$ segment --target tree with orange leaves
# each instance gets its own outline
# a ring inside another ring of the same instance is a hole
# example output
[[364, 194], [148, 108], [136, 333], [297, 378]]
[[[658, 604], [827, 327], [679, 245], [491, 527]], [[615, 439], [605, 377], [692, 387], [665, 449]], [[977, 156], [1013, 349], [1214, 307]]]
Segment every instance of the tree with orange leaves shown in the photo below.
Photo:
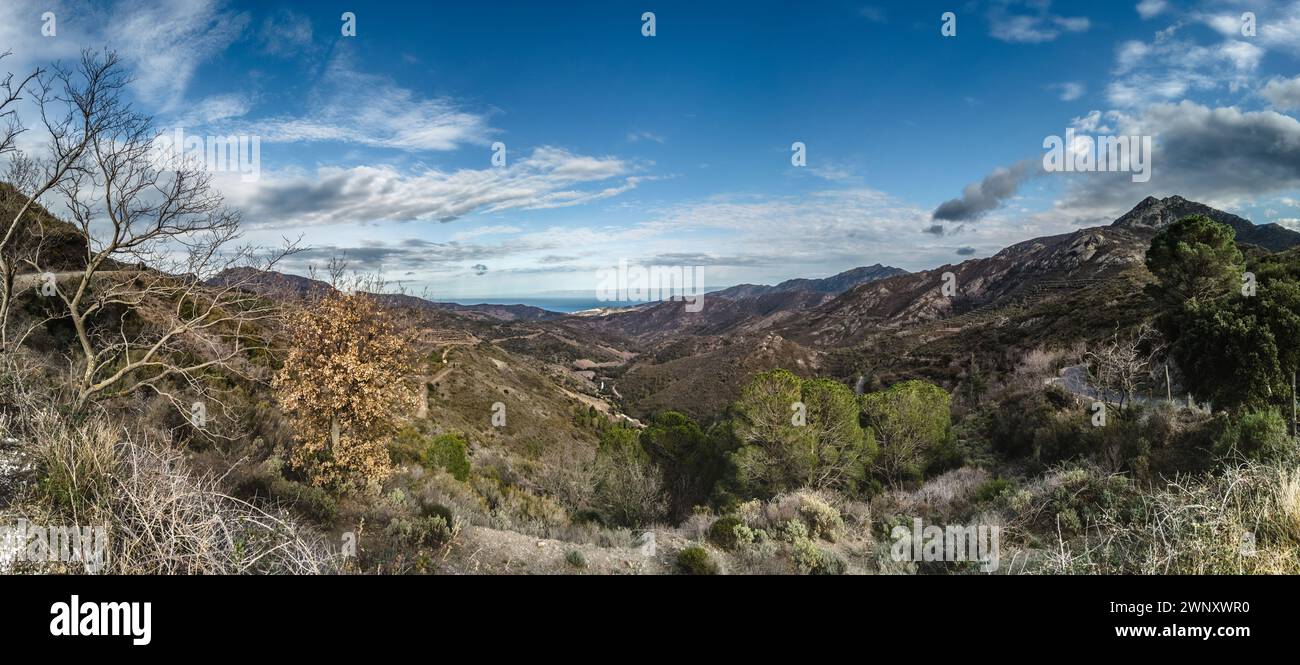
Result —
[[289, 350], [283, 366], [273, 384], [281, 405], [295, 429], [297, 441], [290, 463], [307, 474], [313, 484], [343, 491], [377, 485], [392, 470], [386, 444], [402, 416], [416, 407], [416, 393], [405, 381], [411, 369], [408, 338], [366, 294], [334, 292], [314, 304], [289, 315]]

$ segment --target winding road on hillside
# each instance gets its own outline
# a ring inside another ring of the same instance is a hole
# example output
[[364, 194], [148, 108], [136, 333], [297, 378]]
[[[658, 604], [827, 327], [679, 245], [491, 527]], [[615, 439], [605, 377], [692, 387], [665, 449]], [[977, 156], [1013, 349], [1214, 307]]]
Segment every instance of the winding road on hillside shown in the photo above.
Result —
[[[1058, 377], [1048, 380], [1047, 385], [1056, 385], [1075, 395], [1091, 400], [1098, 400], [1110, 403], [1118, 403], [1120, 396], [1116, 393], [1105, 394], [1088, 383], [1088, 370], [1086, 365], [1081, 364], [1063, 368]], [[1128, 402], [1145, 405], [1170, 404], [1176, 407], [1187, 407], [1186, 400], [1151, 397], [1136, 395], [1129, 397]]]

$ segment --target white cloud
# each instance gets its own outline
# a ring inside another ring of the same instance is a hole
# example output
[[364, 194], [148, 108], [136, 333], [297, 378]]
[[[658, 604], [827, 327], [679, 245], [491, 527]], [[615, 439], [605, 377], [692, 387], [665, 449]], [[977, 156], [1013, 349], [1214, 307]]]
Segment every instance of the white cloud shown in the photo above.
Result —
[[1300, 54], [1300, 2], [1294, 2], [1285, 7], [1280, 7], [1272, 12], [1267, 20], [1262, 20], [1257, 23], [1258, 39], [1263, 46], [1270, 49], [1276, 49], [1288, 52], [1294, 55]]
[[1098, 133], [1103, 134], [1108, 134], [1112, 132], [1112, 128], [1105, 121], [1115, 121], [1120, 116], [1115, 112], [1111, 111], [1104, 114], [1099, 110], [1092, 110], [1088, 114], [1072, 119], [1069, 126], [1079, 133], [1094, 134]]
[[1229, 62], [1238, 70], [1252, 70], [1257, 67], [1264, 54], [1264, 50], [1248, 42], [1229, 40], [1218, 46], [1220, 57]]
[[[180, 108], [185, 94], [198, 67], [239, 40], [249, 21], [246, 13], [223, 10], [221, 0], [173, 0], [167, 3], [148, 0], [124, 0], [110, 5], [82, 0], [7, 0], [0, 4], [0, 50], [13, 50], [14, 58], [5, 65], [18, 71], [76, 57], [83, 46], [101, 47], [116, 51], [132, 73], [131, 89], [137, 97], [158, 112], [169, 112]], [[39, 17], [46, 10], [56, 13], [58, 37], [48, 38], [41, 36]]]
[[635, 188], [645, 178], [631, 175], [634, 166], [618, 158], [577, 155], [561, 149], [543, 146], [506, 168], [465, 169], [449, 172], [432, 169], [409, 173], [390, 166], [323, 167], [310, 174], [269, 174], [264, 171], [260, 180], [243, 184], [232, 178], [220, 183], [233, 204], [245, 211], [245, 218], [253, 225], [283, 228], [327, 224], [390, 221], [449, 221], [472, 213], [561, 208], [607, 199]]
[[247, 14], [221, 11], [219, 2], [204, 0], [178, 0], [166, 3], [158, 3], [142, 0], [118, 4], [102, 36], [111, 48], [118, 49], [131, 65], [134, 89], [142, 99], [163, 111], [169, 111], [178, 107], [198, 66], [209, 58], [224, 51], [239, 39], [248, 22]]
[[661, 136], [647, 131], [632, 131], [627, 133], [626, 140], [631, 143], [634, 143], [642, 141], [650, 141], [661, 144], [665, 143], [665, 139]]
[[243, 117], [249, 112], [252, 102], [248, 96], [238, 93], [227, 93], [207, 97], [188, 104], [185, 112], [174, 117], [174, 122], [168, 123], [184, 127], [199, 127]]
[[1151, 178], [1147, 183], [1131, 183], [1130, 173], [1099, 173], [1067, 179], [1062, 206], [1071, 210], [1103, 210], [1114, 212], [1148, 195], [1165, 196], [1176, 194], [1207, 203], [1286, 193], [1300, 188], [1300, 120], [1272, 111], [1243, 111], [1234, 107], [1211, 107], [1187, 101], [1174, 104], [1154, 105], [1135, 115], [1115, 114], [1116, 133], [1123, 135], [1153, 135], [1154, 154], [1149, 158]]
[[1167, 9], [1167, 4], [1166, 0], [1141, 0], [1136, 6], [1136, 11], [1142, 19], [1149, 19], [1155, 17]]
[[489, 225], [487, 226], [478, 226], [467, 230], [459, 231], [452, 235], [452, 240], [457, 241], [463, 241], [485, 236], [518, 234], [524, 230], [521, 227], [509, 225]]
[[1300, 77], [1290, 79], [1282, 78], [1272, 78], [1259, 93], [1268, 100], [1273, 107], [1282, 110], [1300, 109]]
[[1012, 13], [1011, 9], [1015, 3], [1005, 1], [993, 3], [988, 15], [991, 36], [999, 40], [1016, 43], [1040, 43], [1056, 40], [1062, 33], [1069, 32], [1077, 33], [1088, 31], [1092, 22], [1086, 17], [1067, 17], [1049, 13], [1050, 0], [1042, 0], [1024, 3], [1031, 13], [1022, 14]]
[[1241, 32], [1242, 22], [1240, 14], [1234, 15], [1212, 14], [1201, 16], [1202, 21], [1213, 30], [1226, 37], [1240, 36]]
[[1201, 44], [1179, 34], [1179, 25], [1157, 32], [1151, 42], [1126, 41], [1117, 48], [1113, 73], [1115, 77], [1106, 87], [1107, 98], [1114, 107], [1132, 109], [1181, 100], [1194, 93], [1226, 88], [1230, 93], [1251, 85], [1266, 50], [1246, 40], [1227, 39], [1212, 45]]
[[1065, 82], [1056, 84], [1052, 88], [1059, 90], [1059, 96], [1062, 101], [1073, 101], [1079, 99], [1086, 91], [1086, 86], [1080, 82]]
[[1123, 74], [1135, 69], [1151, 54], [1151, 47], [1141, 41], [1131, 40], [1125, 42], [1117, 49], [1116, 60], [1116, 74]]
[[455, 101], [447, 98], [424, 98], [381, 75], [365, 73], [355, 69], [349, 52], [341, 51], [333, 58], [322, 77], [320, 87], [311, 94], [305, 112], [246, 122], [231, 133], [257, 135], [267, 142], [337, 142], [408, 151], [449, 151], [465, 144], [486, 144], [493, 133], [484, 115], [461, 108]]
[[310, 53], [313, 40], [313, 30], [310, 18], [287, 9], [281, 8], [263, 20], [259, 34], [259, 39], [264, 50], [269, 54], [284, 57], [290, 57]]

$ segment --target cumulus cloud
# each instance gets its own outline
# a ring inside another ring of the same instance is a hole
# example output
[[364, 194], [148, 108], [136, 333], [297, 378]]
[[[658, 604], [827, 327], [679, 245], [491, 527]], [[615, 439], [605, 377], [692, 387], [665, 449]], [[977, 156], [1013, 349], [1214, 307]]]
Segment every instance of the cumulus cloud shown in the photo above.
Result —
[[1150, 42], [1131, 40], [1117, 46], [1113, 71], [1115, 77], [1106, 88], [1107, 99], [1117, 108], [1136, 109], [1149, 105], [1179, 101], [1192, 93], [1213, 91], [1227, 88], [1230, 92], [1250, 85], [1266, 51], [1251, 40], [1228, 38], [1214, 44], [1203, 44], [1183, 35], [1179, 24], [1158, 32]]
[[1275, 108], [1281, 110], [1289, 110], [1300, 109], [1300, 77], [1290, 79], [1284, 78], [1272, 78], [1259, 93]]
[[968, 221], [978, 219], [987, 213], [997, 208], [1006, 200], [1015, 195], [1021, 185], [1030, 178], [1043, 173], [1040, 160], [1025, 159], [1009, 167], [999, 167], [978, 182], [967, 185], [964, 189], [961, 197], [943, 202], [932, 214], [932, 219], [948, 221]]
[[1300, 187], [1300, 120], [1274, 111], [1243, 111], [1234, 107], [1210, 107], [1189, 101], [1156, 105], [1137, 115], [1118, 117], [1117, 133], [1124, 135], [1151, 135], [1155, 137], [1151, 166], [1151, 180], [1147, 183], [1132, 183], [1128, 173], [1096, 173], [1070, 179], [1063, 206], [1077, 210], [1127, 206], [1149, 194], [1161, 196], [1177, 194], [1200, 201], [1222, 200], [1278, 193]]

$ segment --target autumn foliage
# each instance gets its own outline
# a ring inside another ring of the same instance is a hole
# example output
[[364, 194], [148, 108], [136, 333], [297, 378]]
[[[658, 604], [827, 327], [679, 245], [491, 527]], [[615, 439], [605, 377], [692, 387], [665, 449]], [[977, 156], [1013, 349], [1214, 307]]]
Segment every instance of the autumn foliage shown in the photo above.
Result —
[[314, 485], [342, 490], [374, 486], [387, 475], [391, 467], [386, 444], [402, 418], [416, 407], [416, 394], [407, 381], [410, 358], [406, 335], [364, 294], [335, 293], [289, 316], [289, 352], [273, 384], [283, 410], [293, 425], [297, 442], [291, 458], [292, 466], [306, 473]]

